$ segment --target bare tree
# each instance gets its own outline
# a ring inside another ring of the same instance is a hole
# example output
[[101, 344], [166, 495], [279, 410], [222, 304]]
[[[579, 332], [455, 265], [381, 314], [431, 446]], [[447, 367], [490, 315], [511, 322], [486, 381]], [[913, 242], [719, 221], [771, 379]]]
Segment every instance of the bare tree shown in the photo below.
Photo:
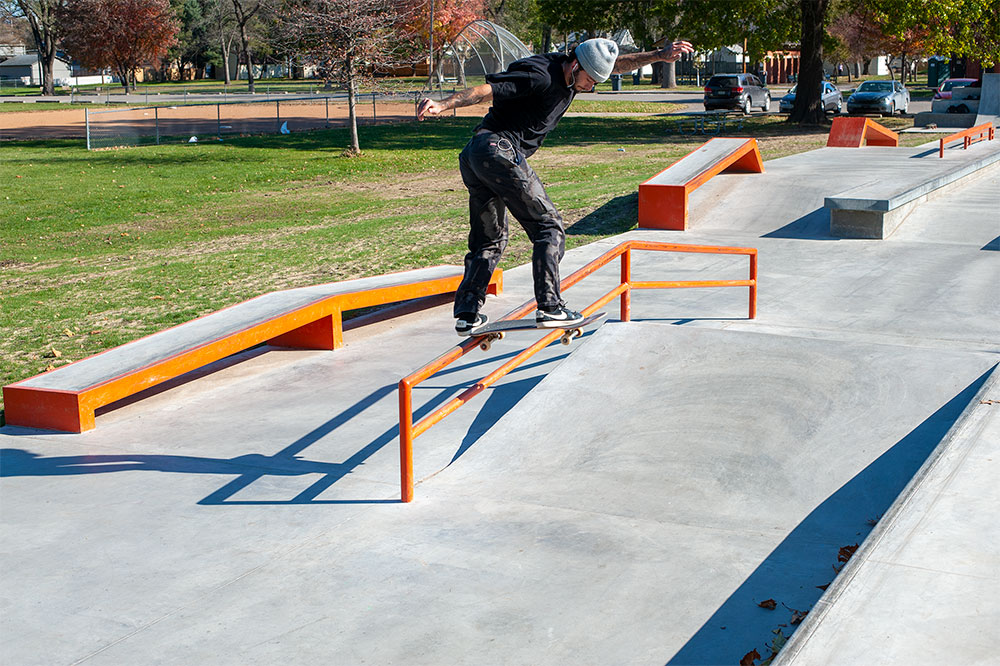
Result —
[[349, 154], [360, 154], [357, 124], [356, 103], [359, 84], [373, 79], [376, 69], [400, 62], [410, 54], [413, 41], [404, 37], [404, 24], [408, 14], [403, 4], [397, 0], [294, 0], [286, 5], [282, 13], [283, 38], [308, 60], [318, 64], [321, 73], [328, 82], [336, 81], [345, 87], [348, 94], [350, 137]]
[[248, 92], [254, 93], [255, 89], [252, 54], [249, 44], [249, 38], [248, 25], [255, 15], [259, 12], [264, 4], [259, 0], [231, 0], [234, 10], [241, 43], [241, 49], [247, 66], [248, 86]]
[[54, 95], [54, 65], [58, 48], [62, 35], [58, 17], [59, 12], [65, 8], [66, 0], [3, 0], [1, 4], [4, 14], [15, 16], [19, 14], [28, 21], [33, 39], [41, 61], [42, 69], [43, 95]]
[[215, 9], [219, 43], [224, 73], [224, 83], [227, 85], [231, 84], [230, 63], [230, 55], [232, 51], [232, 46], [238, 33], [234, 23], [235, 8], [229, 0], [217, 0], [217, 5]]

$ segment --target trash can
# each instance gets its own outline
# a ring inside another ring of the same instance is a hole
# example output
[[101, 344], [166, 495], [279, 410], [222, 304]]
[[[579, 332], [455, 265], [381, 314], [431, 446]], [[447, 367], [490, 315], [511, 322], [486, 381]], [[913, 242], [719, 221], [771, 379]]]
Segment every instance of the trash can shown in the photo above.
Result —
[[632, 73], [632, 81], [633, 85], [640, 85], [641, 81], [641, 70], [637, 70]]
[[948, 78], [950, 73], [949, 63], [939, 58], [931, 58], [928, 62], [928, 79], [927, 86], [933, 88], [938, 88], [944, 80]]
[[611, 77], [612, 91], [621, 91], [622, 87], [622, 76], [619, 74], [612, 74]]

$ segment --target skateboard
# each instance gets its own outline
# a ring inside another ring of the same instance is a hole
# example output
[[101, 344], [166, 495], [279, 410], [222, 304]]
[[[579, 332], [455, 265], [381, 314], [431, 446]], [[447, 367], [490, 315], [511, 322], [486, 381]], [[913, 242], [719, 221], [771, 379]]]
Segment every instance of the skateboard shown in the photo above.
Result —
[[544, 327], [538, 326], [530, 319], [505, 320], [489, 323], [473, 331], [471, 337], [480, 338], [479, 347], [486, 352], [491, 348], [492, 343], [503, 338], [507, 332], [536, 330], [543, 331], [561, 330], [565, 331], [560, 338], [561, 345], [569, 345], [573, 339], [582, 335], [583, 328], [606, 317], [605, 311], [588, 316], [581, 321], [563, 326], [550, 326]]

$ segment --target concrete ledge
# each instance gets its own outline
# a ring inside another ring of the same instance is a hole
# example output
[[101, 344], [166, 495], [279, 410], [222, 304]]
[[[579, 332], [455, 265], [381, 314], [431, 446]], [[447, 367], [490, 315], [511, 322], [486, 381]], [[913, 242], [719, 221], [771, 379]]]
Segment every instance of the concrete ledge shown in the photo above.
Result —
[[957, 128], [967, 128], [975, 125], [977, 116], [972, 113], [966, 114], [944, 113], [921, 112], [914, 116], [914, 127], [925, 127], [930, 124], [934, 124], [940, 127]]
[[[280, 347], [335, 350], [343, 345], [342, 312], [456, 291], [463, 276], [462, 267], [438, 266], [392, 274], [273, 292], [106, 351], [49, 372], [3, 387], [7, 424], [77, 433], [94, 428], [94, 410], [263, 342]], [[497, 270], [491, 278], [489, 293], [499, 294], [502, 290], [502, 272]]]
[[[825, 198], [824, 207], [830, 211], [830, 234], [846, 238], [875, 239], [886, 239], [899, 226], [914, 207], [946, 192], [953, 186], [967, 183], [970, 177], [982, 175], [1000, 165], [1000, 149], [983, 142], [969, 149], [970, 156], [957, 165], [953, 162], [943, 162], [941, 171], [924, 177], [915, 182], [902, 179], [886, 179], [853, 188], [835, 196]], [[976, 146], [981, 146], [981, 150], [975, 150]]]
[[755, 173], [764, 173], [763, 163], [755, 138], [716, 138], [709, 141], [641, 184], [638, 189], [638, 223], [640, 228], [686, 230], [688, 220], [688, 194], [719, 173], [733, 171]]

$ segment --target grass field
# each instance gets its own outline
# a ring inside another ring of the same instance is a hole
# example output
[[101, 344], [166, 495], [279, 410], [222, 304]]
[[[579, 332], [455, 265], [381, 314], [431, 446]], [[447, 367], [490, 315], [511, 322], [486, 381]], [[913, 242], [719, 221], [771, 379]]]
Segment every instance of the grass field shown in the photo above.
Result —
[[[441, 263], [460, 264], [465, 251], [467, 198], [455, 160], [477, 120], [469, 118], [445, 118], [426, 122], [361, 128], [363, 156], [344, 157], [345, 130], [231, 139], [223, 143], [176, 144], [88, 153], [80, 140], [0, 143], [0, 179], [9, 185], [0, 196], [0, 381], [2, 386], [272, 290], [360, 277]], [[668, 119], [653, 116], [607, 119], [595, 117], [566, 117], [532, 161], [566, 220], [570, 248], [635, 226], [638, 184], [705, 141], [707, 137], [667, 134]], [[759, 139], [765, 160], [825, 145], [827, 128], [800, 129], [773, 117], [749, 119], [742, 134]], [[504, 268], [528, 262], [531, 248], [523, 234], [513, 230]], [[908, 119], [883, 119], [889, 126], [907, 126]], [[904, 135], [911, 144], [926, 139]]]

